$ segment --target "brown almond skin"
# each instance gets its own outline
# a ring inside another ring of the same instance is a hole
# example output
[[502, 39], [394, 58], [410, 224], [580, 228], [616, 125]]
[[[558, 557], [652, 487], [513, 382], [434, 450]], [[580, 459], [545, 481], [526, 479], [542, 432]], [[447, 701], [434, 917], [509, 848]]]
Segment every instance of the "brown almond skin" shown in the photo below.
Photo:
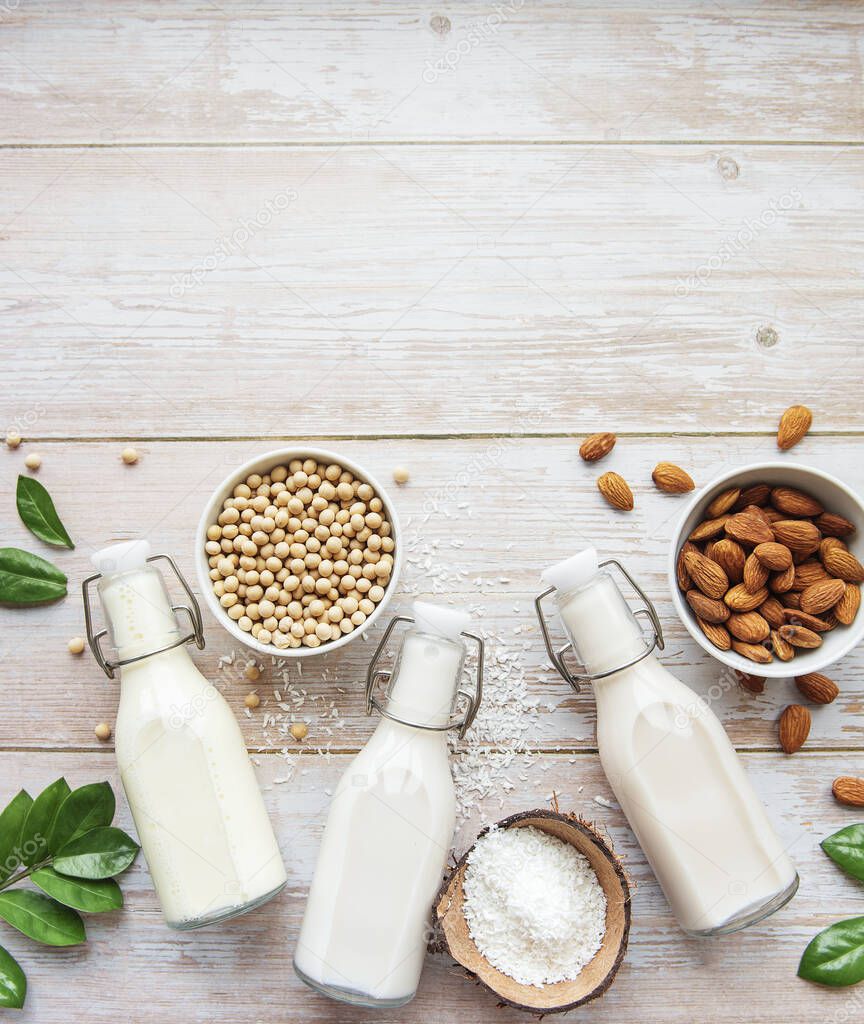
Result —
[[824, 579], [816, 582], [801, 593], [801, 611], [817, 616], [833, 607], [845, 595], [845, 584], [842, 580], [834, 579]]
[[[782, 611], [784, 622], [780, 624], [801, 625], [816, 632], [824, 632], [828, 631], [832, 628], [831, 624], [827, 619], [821, 618], [803, 611], [799, 608], [795, 609], [791, 608], [784, 608]], [[764, 610], [760, 608], [760, 613]]]
[[750, 692], [756, 694], [760, 694], [764, 692], [766, 678], [742, 672], [736, 669], [735, 673], [741, 686]]
[[742, 491], [734, 506], [735, 511], [739, 511], [749, 506], [763, 506], [768, 502], [770, 495], [770, 487], [764, 483], [759, 483], [749, 487]]
[[697, 589], [690, 589], [685, 596], [688, 603], [698, 618], [713, 624], [725, 623], [730, 616], [730, 611], [723, 601], [710, 598]]
[[773, 661], [773, 657], [770, 651], [761, 645], [757, 644], [751, 644], [736, 640], [732, 640], [732, 649], [740, 655], [748, 659], [757, 663], [766, 664]]
[[723, 491], [712, 500], [706, 508], [705, 513], [707, 518], [714, 518], [730, 511], [741, 496], [741, 489], [733, 487]]
[[731, 647], [732, 640], [728, 631], [722, 624], [716, 623], [711, 623], [701, 619], [697, 615], [697, 622], [704, 634], [714, 646], [723, 651], [728, 651]]
[[809, 710], [802, 705], [794, 704], [784, 709], [780, 717], [778, 728], [780, 744], [785, 753], [791, 754], [801, 749], [809, 734], [811, 723], [811, 716]]
[[743, 576], [743, 586], [751, 593], [755, 593], [761, 591], [767, 583], [770, 575], [769, 571], [753, 552], [746, 559]]
[[737, 639], [746, 643], [760, 643], [768, 638], [771, 631], [768, 622], [756, 611], [738, 614], [731, 614], [726, 621], [726, 629]]
[[793, 584], [791, 589], [801, 592], [816, 583], [829, 578], [829, 576], [821, 562], [815, 559], [808, 559], [795, 566], [795, 571]]
[[782, 450], [788, 450], [800, 442], [808, 432], [812, 423], [812, 412], [804, 405], [794, 405], [784, 411], [779, 422], [777, 438], [777, 446]]
[[725, 531], [732, 539], [749, 546], [754, 547], [759, 544], [773, 541], [775, 536], [771, 527], [763, 516], [757, 515], [752, 506], [730, 517], [725, 524]]
[[856, 531], [855, 525], [847, 519], [835, 513], [827, 512], [823, 512], [815, 521], [816, 526], [824, 536], [843, 538], [853, 535]]
[[780, 486], [773, 489], [770, 496], [771, 504], [779, 511], [791, 517], [812, 517], [820, 515], [824, 510], [823, 506], [814, 498], [805, 492], [793, 488]]
[[687, 539], [694, 543], [698, 543], [709, 539], [722, 533], [729, 516], [725, 515], [712, 519], [704, 520], [696, 526]]
[[675, 494], [686, 493], [695, 489], [695, 484], [689, 474], [678, 466], [669, 462], [659, 462], [652, 473], [652, 480], [658, 488], [666, 493]]
[[776, 597], [771, 596], [767, 598], [759, 608], [759, 612], [772, 628], [778, 629], [787, 622], [784, 608], [780, 602]]
[[857, 584], [846, 583], [844, 594], [833, 609], [837, 619], [842, 625], [851, 625], [858, 613], [861, 602], [861, 592], [860, 588]]
[[615, 433], [605, 432], [593, 434], [586, 438], [580, 447], [579, 452], [582, 459], [587, 462], [594, 462], [603, 458], [611, 452], [615, 445], [617, 439]]
[[776, 542], [769, 542], [755, 546], [753, 553], [766, 568], [773, 572], [783, 572], [793, 564], [792, 553], [790, 549], [784, 545]]
[[785, 662], [790, 661], [795, 657], [795, 649], [784, 640], [777, 629], [772, 629], [770, 634], [771, 638], [771, 645], [773, 652], [778, 659]]
[[747, 556], [743, 548], [734, 540], [724, 537], [714, 542], [711, 548], [710, 557], [720, 565], [726, 573], [731, 583], [738, 583], [743, 580], [744, 568]]
[[628, 484], [619, 474], [612, 472], [606, 472], [597, 481], [598, 488], [608, 504], [620, 511], [631, 511], [634, 506], [634, 500], [632, 492]]
[[787, 608], [798, 610], [800, 607], [800, 593], [798, 592], [789, 591], [781, 594], [780, 597], [781, 603]]
[[864, 582], [864, 567], [852, 553], [842, 547], [829, 547], [821, 554], [826, 568], [830, 574], [848, 583], [859, 583]]
[[778, 594], [783, 594], [791, 590], [794, 584], [795, 576], [795, 566], [791, 565], [788, 569], [781, 573], [773, 574], [769, 582], [769, 585], [772, 592]]
[[821, 536], [817, 527], [812, 523], [806, 520], [798, 519], [791, 520], [787, 519], [778, 521], [772, 524], [773, 539], [787, 546], [793, 552], [811, 549], [818, 546]]
[[726, 604], [735, 612], [747, 612], [756, 610], [770, 595], [765, 587], [754, 593], [747, 591], [743, 584], [738, 584], [727, 591], [723, 598]]
[[832, 783], [832, 792], [836, 800], [845, 805], [857, 807], [864, 807], [864, 779], [853, 777], [839, 777]]
[[684, 557], [688, 551], [699, 553], [698, 548], [689, 541], [685, 541], [680, 550], [676, 564], [676, 576], [679, 588], [684, 592], [690, 590], [692, 586], [692, 582], [686, 568]]
[[728, 577], [719, 565], [698, 552], [686, 552], [685, 557], [685, 566], [695, 586], [710, 598], [721, 599], [728, 589], [729, 585]]
[[822, 643], [822, 639], [820, 635], [802, 626], [794, 625], [784, 625], [778, 632], [785, 641], [795, 647], [807, 649], [811, 649], [819, 647]]
[[795, 683], [800, 692], [808, 699], [819, 704], [828, 704], [834, 701], [839, 693], [839, 688], [833, 680], [820, 673], [809, 673], [795, 677]]

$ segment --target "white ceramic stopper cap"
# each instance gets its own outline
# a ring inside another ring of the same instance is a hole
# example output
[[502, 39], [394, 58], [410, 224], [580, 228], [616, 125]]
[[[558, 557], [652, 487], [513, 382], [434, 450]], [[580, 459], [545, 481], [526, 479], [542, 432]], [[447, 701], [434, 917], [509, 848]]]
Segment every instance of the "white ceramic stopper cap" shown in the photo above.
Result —
[[426, 602], [416, 601], [413, 605], [413, 614], [417, 628], [424, 632], [436, 634], [449, 639], [459, 639], [460, 634], [470, 626], [470, 615], [466, 612]]
[[142, 539], [137, 539], [108, 546], [95, 553], [91, 557], [91, 561], [95, 568], [104, 575], [125, 572], [144, 567], [151, 552], [149, 541]]
[[544, 570], [541, 574], [542, 581], [560, 591], [573, 590], [584, 585], [592, 580], [598, 574], [598, 556], [595, 548], [589, 547], [577, 554]]

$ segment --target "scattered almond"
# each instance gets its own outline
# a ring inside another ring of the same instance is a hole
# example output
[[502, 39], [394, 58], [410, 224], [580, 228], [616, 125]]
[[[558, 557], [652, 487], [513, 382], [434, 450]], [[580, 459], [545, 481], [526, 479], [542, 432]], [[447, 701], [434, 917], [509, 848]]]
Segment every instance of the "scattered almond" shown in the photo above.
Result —
[[785, 708], [780, 717], [778, 727], [780, 744], [784, 752], [788, 754], [794, 753], [801, 749], [809, 734], [811, 723], [811, 716], [809, 710], [801, 705], [793, 704]]
[[756, 694], [764, 693], [765, 683], [765, 678], [735, 670], [735, 673], [741, 686], [750, 692]]
[[658, 488], [666, 493], [676, 494], [685, 493], [693, 490], [695, 485], [691, 477], [681, 468], [671, 462], [659, 462], [652, 473], [652, 479]]
[[611, 452], [615, 445], [617, 439], [615, 433], [604, 432], [593, 434], [586, 438], [580, 447], [579, 452], [582, 459], [587, 462], [594, 462], [603, 458]]
[[812, 422], [812, 414], [806, 406], [800, 405], [795, 405], [786, 409], [782, 415], [780, 420], [777, 437], [777, 446], [782, 450], [788, 450], [801, 441], [810, 429]]
[[828, 677], [820, 673], [810, 673], [795, 677], [795, 683], [800, 692], [808, 699], [817, 704], [828, 704], [834, 701], [839, 693], [839, 689], [835, 682]]
[[864, 779], [853, 777], [839, 777], [833, 781], [832, 792], [835, 798], [842, 804], [858, 807], [864, 807]]
[[605, 499], [613, 508], [623, 511], [631, 511], [634, 506], [633, 494], [629, 486], [621, 476], [614, 472], [606, 472], [597, 481], [598, 488]]

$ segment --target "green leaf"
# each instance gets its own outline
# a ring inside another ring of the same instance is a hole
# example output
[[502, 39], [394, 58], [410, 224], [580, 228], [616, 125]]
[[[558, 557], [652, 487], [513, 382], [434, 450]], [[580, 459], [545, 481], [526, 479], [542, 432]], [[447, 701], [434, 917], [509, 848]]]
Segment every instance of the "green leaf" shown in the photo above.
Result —
[[115, 813], [115, 798], [110, 783], [106, 782], [89, 784], [72, 791], [66, 798], [59, 808], [49, 840], [50, 846], [55, 853], [70, 842], [92, 829], [110, 825]]
[[37, 797], [30, 808], [23, 826], [20, 839], [23, 861], [27, 867], [47, 858], [54, 851], [50, 842], [55, 820], [60, 807], [70, 793], [70, 789], [65, 779], [61, 777], [43, 790]]
[[23, 606], [55, 601], [67, 594], [67, 577], [53, 564], [32, 553], [14, 547], [0, 548], [0, 602], [12, 605]]
[[94, 829], [79, 837], [60, 849], [54, 858], [53, 865], [56, 871], [79, 878], [100, 879], [111, 877], [121, 873], [129, 867], [136, 857], [139, 847], [132, 838], [120, 829], [108, 827]]
[[49, 493], [39, 481], [31, 477], [19, 475], [16, 492], [16, 501], [19, 514], [24, 524], [35, 536], [49, 544], [73, 549], [74, 545], [59, 517]]
[[13, 1008], [22, 1008], [26, 999], [27, 983], [24, 973], [17, 961], [4, 949], [0, 946], [0, 1007]]
[[0, 883], [6, 879], [22, 866], [23, 860], [20, 839], [24, 823], [33, 802], [32, 798], [22, 789], [12, 800], [0, 815]]
[[31, 881], [50, 896], [67, 906], [83, 912], [96, 913], [117, 909], [123, 906], [123, 898], [119, 885], [112, 879], [94, 880], [65, 878], [50, 867], [35, 871], [30, 877]]
[[844, 828], [823, 840], [821, 846], [825, 853], [844, 870], [855, 878], [864, 881], [864, 824], [854, 824]]
[[798, 975], [808, 980], [834, 987], [843, 987], [854, 984], [864, 979], [864, 917], [856, 917], [837, 922], [816, 935], [806, 948], [799, 964]]
[[86, 939], [83, 921], [76, 912], [39, 893], [24, 889], [0, 892], [0, 917], [22, 933], [38, 942], [53, 946], [68, 946], [83, 943]]

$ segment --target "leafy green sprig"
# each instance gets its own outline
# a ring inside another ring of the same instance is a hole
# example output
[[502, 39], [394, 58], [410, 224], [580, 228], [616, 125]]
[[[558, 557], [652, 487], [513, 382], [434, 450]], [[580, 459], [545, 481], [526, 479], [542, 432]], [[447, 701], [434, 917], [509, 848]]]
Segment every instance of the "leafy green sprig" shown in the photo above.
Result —
[[[70, 946], [86, 942], [85, 924], [79, 912], [98, 913], [123, 907], [123, 896], [114, 878], [127, 869], [137, 856], [139, 846], [127, 833], [111, 825], [117, 804], [109, 782], [94, 783], [72, 790], [62, 777], [43, 790], [35, 799], [22, 789], [0, 814], [0, 919], [38, 943], [53, 946]], [[11, 955], [0, 945], [0, 1007], [19, 1008], [25, 1004], [27, 985], [23, 969]], [[37, 888], [19, 887], [25, 880]]]

